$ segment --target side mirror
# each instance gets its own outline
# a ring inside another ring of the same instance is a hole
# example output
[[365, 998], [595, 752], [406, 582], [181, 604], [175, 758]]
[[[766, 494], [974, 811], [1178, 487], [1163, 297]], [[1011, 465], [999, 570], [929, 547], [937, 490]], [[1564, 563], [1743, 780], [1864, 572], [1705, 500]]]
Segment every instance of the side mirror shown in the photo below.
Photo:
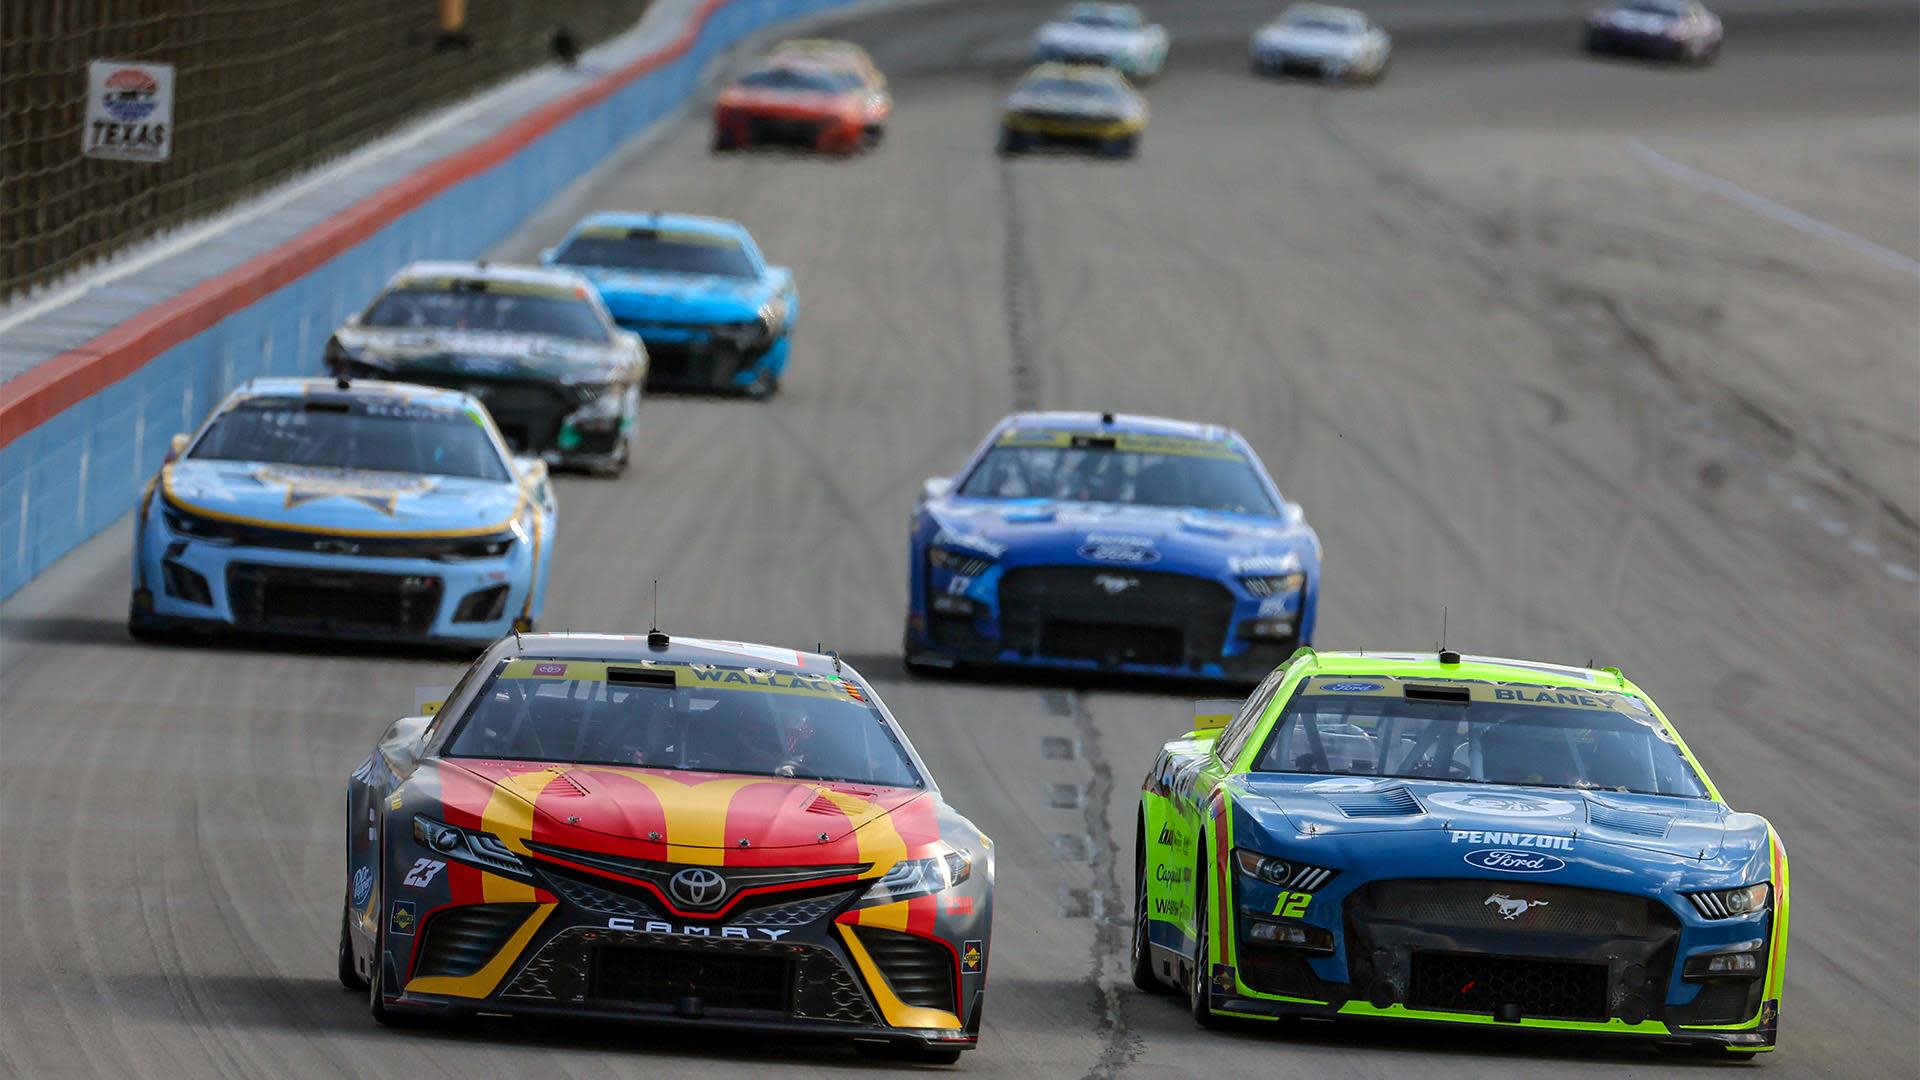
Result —
[[192, 437], [186, 433], [175, 433], [170, 440], [169, 450], [164, 459], [164, 463], [171, 463], [179, 459], [189, 446]]
[[1284, 518], [1289, 525], [1298, 525], [1304, 522], [1305, 518], [1303, 508], [1297, 503], [1289, 502], [1285, 504]]
[[643, 338], [637, 333], [631, 331], [621, 330], [616, 331], [622, 340], [627, 341], [634, 349], [644, 352], [645, 347]]
[[548, 466], [546, 461], [539, 457], [531, 455], [515, 455], [512, 460], [516, 470], [520, 475], [528, 479], [536, 479], [548, 473]]
[[558, 247], [549, 247], [541, 251], [539, 257], [540, 262], [545, 265], [553, 265], [557, 259]]
[[349, 326], [356, 326], [360, 324], [362, 318], [362, 314], [358, 312], [354, 312], [347, 315], [344, 320], [344, 325]]
[[932, 500], [941, 498], [947, 495], [954, 487], [954, 478], [943, 476], [927, 478], [923, 483], [922, 500]]
[[411, 773], [417, 763], [420, 739], [432, 717], [421, 715], [400, 718], [390, 727], [380, 743], [379, 750], [395, 773], [403, 776]]

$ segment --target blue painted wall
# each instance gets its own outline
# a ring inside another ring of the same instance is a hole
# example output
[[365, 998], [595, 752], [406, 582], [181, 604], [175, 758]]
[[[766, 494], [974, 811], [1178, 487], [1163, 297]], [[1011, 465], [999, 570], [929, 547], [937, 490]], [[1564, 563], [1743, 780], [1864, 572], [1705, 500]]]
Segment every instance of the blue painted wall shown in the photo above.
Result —
[[162, 462], [172, 434], [194, 429], [209, 408], [243, 380], [262, 375], [319, 374], [325, 338], [350, 311], [358, 310], [390, 275], [407, 261], [424, 258], [472, 258], [484, 253], [565, 186], [635, 134], [664, 117], [684, 100], [713, 56], [746, 35], [775, 22], [844, 4], [848, 0], [737, 0], [713, 13], [691, 50], [577, 114], [499, 165], [457, 184], [314, 271], [151, 360], [144, 368], [0, 448], [0, 597], [5, 597], [124, 513]]

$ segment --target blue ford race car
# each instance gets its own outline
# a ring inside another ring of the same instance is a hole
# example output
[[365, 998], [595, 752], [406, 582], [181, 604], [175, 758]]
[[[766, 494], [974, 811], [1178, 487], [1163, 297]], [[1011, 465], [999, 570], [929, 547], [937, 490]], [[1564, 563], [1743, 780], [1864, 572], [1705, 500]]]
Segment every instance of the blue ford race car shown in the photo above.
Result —
[[1633, 1038], [1716, 1055], [1764, 1052], [1776, 1046], [1788, 938], [1789, 870], [1782, 842], [1765, 818], [1729, 807], [1671, 723], [1618, 669], [1589, 669], [1457, 654], [1321, 653], [1304, 648], [1241, 702], [1196, 710], [1195, 728], [1165, 745], [1144, 778], [1137, 826], [1132, 981], [1145, 992], [1183, 991], [1198, 1022], [1303, 1016], [1460, 1025]]
[[929, 479], [914, 514], [909, 553], [909, 598], [903, 649], [910, 668], [1008, 665], [1255, 682], [1312, 637], [1320, 572], [1320, 544], [1297, 504], [1287, 502], [1241, 435], [1226, 428], [1141, 416], [1055, 412], [1017, 414], [1000, 422], [957, 477]]
[[787, 365], [798, 302], [791, 269], [769, 265], [745, 228], [736, 222], [681, 214], [602, 212], [580, 221], [561, 243], [543, 254], [545, 263], [578, 269], [592, 281], [618, 325], [641, 336], [651, 360], [645, 385], [650, 389], [736, 392], [755, 398], [775, 394]]
[[512, 630], [531, 630], [542, 609], [554, 536], [555, 502], [544, 461], [511, 456], [484, 407], [467, 394], [400, 383], [273, 378], [252, 380], [229, 396], [195, 435], [177, 435], [168, 462], [146, 489], [136, 516], [129, 628], [136, 638], [159, 638], [183, 630], [241, 630], [268, 634], [482, 646]]

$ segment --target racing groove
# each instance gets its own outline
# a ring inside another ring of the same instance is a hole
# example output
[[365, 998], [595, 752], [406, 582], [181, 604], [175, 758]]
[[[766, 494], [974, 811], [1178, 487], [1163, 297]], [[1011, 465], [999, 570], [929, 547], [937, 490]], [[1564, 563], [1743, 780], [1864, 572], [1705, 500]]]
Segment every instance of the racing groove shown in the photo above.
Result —
[[[1799, 870], [1782, 1048], [1761, 1067], [1777, 1075], [1911, 1075], [1916, 974], [1916, 594], [1896, 571], [1913, 565], [1916, 282], [1651, 172], [1623, 148], [1632, 137], [1908, 253], [1916, 252], [1912, 11], [1863, 6], [1827, 27], [1756, 0], [1729, 9], [1727, 55], [1707, 73], [1581, 61], [1551, 26], [1559, 5], [1398, 2], [1375, 9], [1401, 43], [1386, 83], [1354, 93], [1249, 78], [1239, 44], [1270, 5], [1226, 0], [1161, 5], [1176, 43], [1138, 162], [993, 158], [993, 113], [1036, 12], [1006, 0], [882, 15], [851, 27], [893, 73], [900, 107], [886, 146], [864, 161], [709, 155], [697, 116], [653, 149], [595, 175], [500, 252], [525, 258], [587, 208], [677, 208], [740, 217], [798, 276], [804, 304], [794, 370], [771, 404], [661, 397], [646, 405], [641, 466], [619, 482], [566, 478], [549, 628], [643, 628], [654, 577], [670, 630], [836, 647], [878, 682], [954, 801], [997, 839], [999, 895], [986, 1033], [961, 1068], [978, 1076], [1517, 1076], [1675, 1067], [1637, 1048], [1343, 1027], [1248, 1035], [1200, 1033], [1173, 1001], [1134, 994], [1121, 967], [1136, 780], [1161, 740], [1185, 728], [1189, 690], [908, 679], [897, 661], [906, 510], [921, 478], [955, 467], [989, 423], [1017, 404], [1133, 410], [1220, 420], [1246, 431], [1327, 542], [1323, 646], [1432, 646], [1445, 608], [1453, 647], [1621, 666], [1665, 704], [1735, 804], [1773, 817]], [[450, 681], [450, 664], [388, 655], [137, 646], [124, 638], [126, 532], [117, 530], [76, 553], [0, 608], [0, 832], [5, 842], [0, 961], [0, 1064], [14, 1074], [184, 1075], [825, 1075], [879, 1068], [832, 1048], [558, 1027], [388, 1033], [332, 981], [343, 777], [416, 686]], [[1805, 139], [1823, 147], [1818, 172], [1754, 148]]]

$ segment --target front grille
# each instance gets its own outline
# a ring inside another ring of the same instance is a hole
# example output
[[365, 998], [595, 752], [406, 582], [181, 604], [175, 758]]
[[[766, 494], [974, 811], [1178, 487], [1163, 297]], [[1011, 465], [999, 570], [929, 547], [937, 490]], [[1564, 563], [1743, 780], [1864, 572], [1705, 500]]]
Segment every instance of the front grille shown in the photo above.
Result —
[[1197, 665], [1219, 659], [1235, 603], [1226, 587], [1206, 579], [1171, 573], [1089, 566], [1024, 568], [1008, 571], [1002, 578], [999, 591], [1003, 644], [1028, 654], [1108, 663], [1129, 662], [1173, 667]]
[[1750, 1018], [1758, 1009], [1758, 989], [1762, 980], [1756, 978], [1718, 980], [1705, 985], [1692, 1004], [1688, 1023], [1733, 1023]]
[[725, 344], [648, 343], [649, 348], [649, 367], [646, 380], [647, 388], [690, 390], [721, 390], [732, 386], [734, 378], [765, 350], [743, 351]]
[[944, 946], [932, 940], [903, 933], [862, 927], [854, 931], [896, 996], [909, 1005], [955, 1013], [955, 964], [952, 953]]
[[792, 978], [790, 958], [778, 955], [718, 952], [642, 946], [603, 946], [592, 949], [588, 995], [596, 999], [634, 1004], [677, 1005], [696, 998], [703, 1007], [787, 1012]]
[[747, 122], [750, 142], [760, 145], [788, 145], [811, 148], [816, 146], [826, 125], [824, 121], [752, 117]]
[[542, 867], [541, 875], [549, 889], [567, 903], [584, 910], [639, 919], [656, 919], [660, 917], [655, 907], [641, 898], [612, 890]]
[[1608, 1016], [1608, 969], [1606, 965], [1466, 954], [1416, 952], [1413, 957], [1407, 1004], [1413, 1008], [1494, 1015], [1517, 1006], [1520, 1016], [1579, 1021], [1605, 1021]]
[[382, 633], [421, 636], [430, 630], [439, 611], [443, 586], [440, 577], [417, 575], [396, 575], [235, 563], [228, 566], [227, 589], [235, 623], [270, 630]]
[[396, 537], [362, 536], [340, 537], [301, 531], [244, 524], [194, 515], [170, 506], [166, 510], [167, 525], [177, 534], [227, 545], [373, 558], [408, 558], [442, 560], [496, 558], [505, 550], [503, 544], [511, 541], [511, 534], [456, 537]]
[[502, 584], [481, 589], [470, 593], [462, 600], [453, 617], [453, 622], [489, 622], [499, 619], [503, 613], [509, 590], [509, 585]]
[[1238, 946], [1240, 979], [1249, 987], [1259, 992], [1331, 1002], [1342, 1000], [1346, 993], [1346, 985], [1325, 982], [1315, 976], [1305, 955], [1297, 951], [1243, 943]]
[[838, 909], [852, 897], [850, 892], [842, 891], [780, 904], [774, 904], [745, 910], [732, 920], [732, 925], [753, 928], [763, 927], [782, 928], [795, 928], [812, 924]]
[[[785, 867], [700, 867], [717, 873], [725, 883], [722, 891], [697, 908], [697, 915], [708, 916], [727, 911], [740, 904], [756, 905], [794, 900], [794, 891], [822, 889], [827, 880], [855, 878], [869, 868], [868, 864]], [[537, 856], [565, 860], [576, 865], [652, 885], [660, 897], [673, 898], [672, 881], [675, 874], [691, 866], [576, 850], [530, 841], [526, 845]], [[612, 880], [598, 880], [593, 888], [648, 895], [631, 883]], [[578, 879], [579, 874], [544, 863], [539, 867], [543, 874], [556, 879], [566, 874]], [[748, 900], [738, 900], [741, 892], [753, 890]], [[684, 910], [696, 910], [689, 904], [673, 903]]]
[[460, 977], [474, 974], [488, 962], [535, 908], [533, 904], [487, 904], [452, 908], [434, 915], [427, 924], [414, 975], [418, 977], [445, 976]]
[[[1385, 921], [1419, 927], [1438, 934], [1459, 931], [1490, 931], [1518, 935], [1574, 935], [1596, 939], [1653, 938], [1677, 932], [1677, 922], [1666, 908], [1655, 901], [1626, 894], [1516, 881], [1397, 880], [1373, 883], [1355, 891], [1346, 902], [1349, 918], [1365, 922]], [[1509, 918], [1516, 902], [1526, 907]]]

